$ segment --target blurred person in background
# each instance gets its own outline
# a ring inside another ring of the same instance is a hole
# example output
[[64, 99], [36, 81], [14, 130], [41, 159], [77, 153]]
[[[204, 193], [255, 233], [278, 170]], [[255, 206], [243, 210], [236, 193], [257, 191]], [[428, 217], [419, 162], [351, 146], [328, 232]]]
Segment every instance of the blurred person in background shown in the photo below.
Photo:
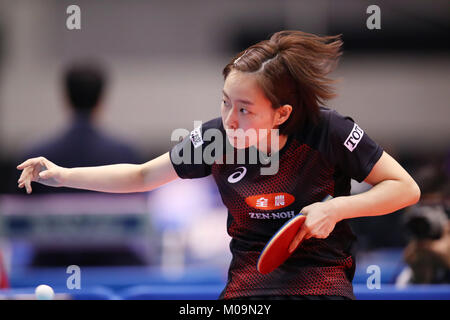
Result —
[[445, 177], [445, 180], [443, 188], [442, 187], [443, 193], [444, 207], [448, 216], [450, 213], [450, 148], [449, 148], [446, 155], [444, 159], [443, 168], [444, 173]]
[[[231, 237], [230, 249], [233, 255], [229, 270], [229, 279], [219, 299], [354, 299], [352, 281], [355, 269], [355, 262], [350, 251], [355, 238], [346, 219], [387, 214], [417, 203], [420, 197], [420, 189], [404, 168], [358, 127], [352, 119], [320, 105], [335, 96], [331, 80], [328, 75], [336, 65], [342, 44], [339, 36], [319, 36], [299, 31], [280, 31], [236, 55], [224, 68], [223, 98], [220, 117], [208, 121], [193, 131], [167, 153], [140, 165], [122, 163], [108, 166], [65, 168], [41, 156], [29, 159], [16, 167], [23, 171], [17, 185], [31, 194], [31, 182], [57, 187], [67, 186], [75, 188], [116, 193], [141, 192], [152, 190], [174, 180], [213, 176], [228, 212], [228, 232]], [[257, 204], [250, 206], [247, 198], [269, 194], [275, 197], [281, 193], [289, 193], [295, 200], [273, 209], [298, 213], [300, 209], [307, 218], [291, 245], [292, 256], [274, 272], [265, 275], [258, 273], [256, 267], [259, 254], [274, 233], [285, 223], [286, 219], [255, 219], [251, 213], [260, 212]], [[216, 150], [214, 163], [192, 161], [196, 149], [202, 151], [209, 147], [214, 139], [202, 140], [207, 129], [216, 129], [223, 134], [218, 138], [221, 146], [230, 144], [232, 153], [242, 150], [247, 152], [256, 147], [264, 159], [279, 154], [274, 161], [280, 166], [276, 173], [264, 175], [259, 171], [268, 163], [247, 164], [225, 163], [223, 157], [229, 155]], [[356, 195], [350, 195], [351, 178], [373, 185], [370, 190]], [[241, 131], [265, 129], [262, 136], [248, 137]], [[173, 158], [190, 151], [191, 159], [180, 163]], [[335, 198], [325, 202], [319, 201], [329, 194]], [[169, 201], [178, 201], [175, 193]]]
[[[108, 81], [106, 73], [100, 64], [90, 61], [80, 61], [70, 64], [64, 72], [62, 80], [65, 100], [71, 119], [70, 125], [63, 133], [55, 134], [55, 138], [32, 147], [21, 156], [21, 160], [41, 156], [51, 159], [65, 167], [84, 166], [98, 166], [116, 163], [139, 163], [141, 159], [140, 155], [130, 145], [104, 133], [97, 127], [96, 123], [102, 114], [105, 91]], [[79, 191], [90, 192], [87, 190], [75, 190], [71, 188], [64, 188], [52, 189], [42, 184], [33, 189], [36, 194]]]
[[401, 273], [397, 281], [397, 285], [418, 284], [427, 284], [450, 283], [450, 221], [442, 205], [431, 206], [427, 205], [418, 205], [410, 208], [404, 215], [406, 226], [411, 239], [404, 251], [404, 259], [408, 266]]
[[[50, 141], [44, 141], [27, 149], [21, 157], [21, 160], [42, 155], [62, 164], [66, 167], [73, 167], [78, 165], [87, 166], [99, 166], [117, 163], [139, 163], [142, 159], [138, 152], [129, 144], [102, 131], [97, 124], [105, 111], [104, 106], [105, 96], [109, 82], [108, 75], [105, 69], [99, 62], [92, 60], [79, 60], [67, 65], [62, 72], [60, 82], [63, 93], [65, 112], [70, 116], [68, 126], [62, 133], [55, 133]], [[104, 249], [100, 255], [94, 249], [76, 248], [70, 251], [57, 249], [33, 242], [33, 265], [67, 265], [66, 261], [71, 261], [77, 264], [95, 264], [142, 263], [133, 256], [127, 247], [118, 246], [111, 252], [110, 248]], [[89, 193], [93, 191], [62, 187], [56, 189], [43, 185], [39, 185], [33, 190], [36, 195], [81, 192]], [[50, 123], [53, 115], [49, 114], [48, 118]], [[18, 179], [15, 170], [14, 175]]]
[[445, 157], [429, 161], [416, 171], [415, 178], [422, 191], [422, 197], [419, 204], [407, 209], [403, 217], [403, 222], [410, 240], [402, 253], [407, 266], [399, 275], [396, 282], [400, 286], [405, 286], [409, 284], [427, 284], [450, 283], [450, 221], [449, 217], [450, 185], [450, 152]]

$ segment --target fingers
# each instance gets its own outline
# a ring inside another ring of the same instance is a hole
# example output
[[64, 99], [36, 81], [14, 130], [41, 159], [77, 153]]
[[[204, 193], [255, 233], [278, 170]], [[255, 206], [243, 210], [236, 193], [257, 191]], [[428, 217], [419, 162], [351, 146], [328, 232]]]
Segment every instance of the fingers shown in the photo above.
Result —
[[22, 178], [18, 180], [19, 183], [18, 187], [21, 188], [25, 187], [26, 189], [26, 191], [29, 195], [32, 191], [31, 184], [31, 179], [27, 176], [29, 176], [29, 174], [24, 177], [20, 177]]
[[37, 158], [32, 158], [25, 161], [20, 164], [16, 167], [19, 170], [23, 170], [23, 171], [18, 181], [18, 187], [21, 188], [25, 187], [28, 195], [32, 192], [31, 182], [38, 179], [38, 170], [35, 170], [35, 166], [38, 165], [44, 166], [45, 162], [45, 157], [35, 157]]
[[32, 164], [36, 161], [35, 159], [37, 158], [31, 158], [33, 159], [29, 159], [20, 164], [16, 167], [17, 169], [21, 170]]
[[18, 181], [19, 183], [24, 181], [30, 178], [31, 174], [34, 169], [32, 166], [28, 166], [30, 167], [25, 167], [25, 168], [22, 173]]
[[28, 180], [24, 182], [22, 182], [17, 186], [20, 188], [26, 187], [26, 191], [29, 195], [32, 191], [31, 184], [32, 183]]
[[32, 191], [31, 184], [31, 180], [27, 180], [25, 183], [26, 190], [27, 194], [30, 194]]
[[306, 238], [309, 232], [309, 230], [303, 225], [300, 229], [299, 231], [292, 242], [291, 243], [289, 247], [288, 252], [291, 253], [296, 249], [302, 240]]
[[26, 170], [24, 170], [21, 175], [17, 182], [18, 182], [19, 186], [19, 187], [24, 184], [25, 181], [27, 177], [27, 173]]
[[43, 161], [44, 157], [39, 157], [35, 158], [32, 158], [27, 160], [20, 164], [16, 167], [17, 169], [21, 170], [29, 166], [33, 165], [42, 161], [43, 164]]
[[34, 167], [32, 166], [28, 166], [30, 167], [25, 167], [25, 168], [22, 173], [21, 176], [18, 181], [18, 187], [21, 188], [25, 187], [28, 194], [29, 194], [32, 192], [31, 183], [33, 180], [33, 175]]
[[19, 185], [24, 181], [24, 175], [22, 172], [22, 174], [18, 180], [19, 181], [17, 181]]

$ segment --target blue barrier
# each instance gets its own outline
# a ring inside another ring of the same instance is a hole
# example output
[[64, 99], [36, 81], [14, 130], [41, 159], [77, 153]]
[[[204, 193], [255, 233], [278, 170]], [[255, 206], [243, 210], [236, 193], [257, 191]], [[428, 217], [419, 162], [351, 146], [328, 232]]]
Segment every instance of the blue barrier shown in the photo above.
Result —
[[[224, 287], [223, 285], [143, 285], [137, 286], [129, 287], [118, 292], [114, 292], [108, 288], [98, 286], [79, 290], [70, 290], [66, 288], [54, 288], [56, 299], [83, 300], [118, 300], [122, 299], [127, 300], [217, 300]], [[381, 289], [368, 289], [366, 285], [354, 285], [354, 293], [357, 300], [450, 300], [450, 285], [411, 285], [404, 288], [398, 288], [393, 285], [387, 284], [381, 284]], [[0, 290], [0, 299], [22, 299], [31, 300], [35, 299], [34, 293], [35, 287], [29, 287], [27, 288], [16, 288]]]
[[[111, 290], [105, 287], [97, 286], [83, 289], [75, 289], [71, 290], [66, 287], [54, 287], [53, 289], [55, 293], [55, 300], [120, 300], [122, 299]], [[0, 289], [0, 299], [25, 300], [35, 300], [35, 287], [27, 287], [23, 288]]]
[[[160, 268], [152, 267], [85, 267], [81, 266], [81, 282], [83, 286], [103, 286], [111, 289], [117, 291], [133, 286], [144, 285], [220, 285], [224, 286], [226, 282], [226, 272], [216, 268], [203, 267], [193, 268], [188, 268], [179, 274], [175, 273], [163, 272]], [[47, 284], [53, 287], [65, 287], [68, 275], [65, 268], [36, 268], [32, 269], [16, 269], [11, 273], [9, 278], [11, 287], [33, 287], [43, 283]]]
[[[219, 268], [207, 266], [188, 267], [180, 273], [163, 272], [160, 267], [85, 267], [81, 266], [81, 275], [82, 291], [68, 290], [66, 284], [68, 275], [65, 268], [14, 268], [9, 277], [11, 288], [27, 288], [29, 294], [34, 293], [34, 288], [40, 284], [46, 284], [56, 288], [61, 288], [60, 293], [71, 293], [71, 299], [97, 300], [102, 299], [119, 299], [119, 297], [136, 300], [140, 299], [189, 300], [216, 300], [226, 284], [226, 270]], [[395, 288], [394, 281], [405, 265], [403, 261], [401, 248], [396, 248], [368, 252], [358, 256], [356, 262], [357, 266], [353, 282], [356, 299], [367, 300], [385, 299], [387, 300], [440, 299], [450, 300], [450, 286], [442, 285], [412, 286], [402, 289]], [[381, 284], [381, 289], [368, 289], [366, 285], [367, 279], [371, 274], [366, 272], [369, 265], [375, 265], [380, 268]], [[101, 287], [104, 291], [87, 291], [83, 288]]]
[[[224, 287], [216, 285], [164, 286], [159, 285], [155, 286], [138, 286], [129, 288], [118, 293], [124, 300], [216, 300], [219, 296]], [[382, 284], [380, 289], [369, 289], [364, 285], [355, 285], [354, 290], [355, 296], [357, 300], [450, 300], [450, 285], [412, 285], [405, 288], [396, 288], [394, 285]]]
[[398, 288], [394, 285], [388, 284], [381, 284], [380, 289], [368, 289], [366, 285], [354, 285], [354, 292], [356, 299], [361, 300], [450, 300], [450, 285], [445, 284], [443, 285], [410, 285], [404, 288]]
[[169, 286], [164, 286], [161, 285], [157, 286], [138, 286], [127, 289], [118, 293], [125, 300], [217, 300], [224, 287], [221, 285], [204, 285], [182, 286], [177, 285]]
[[367, 268], [372, 265], [379, 267], [380, 273], [380, 282], [386, 284], [394, 284], [397, 277], [406, 265], [403, 259], [403, 248], [389, 248], [387, 249], [382, 249], [361, 253], [356, 258], [356, 266], [355, 275], [353, 280], [353, 284], [366, 284], [368, 277], [372, 274], [367, 272]]

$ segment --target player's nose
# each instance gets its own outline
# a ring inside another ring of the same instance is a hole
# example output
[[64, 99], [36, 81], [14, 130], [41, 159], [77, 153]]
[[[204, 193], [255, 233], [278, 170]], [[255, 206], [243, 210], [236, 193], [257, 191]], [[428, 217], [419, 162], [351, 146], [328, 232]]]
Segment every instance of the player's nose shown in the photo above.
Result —
[[238, 128], [238, 121], [236, 113], [234, 110], [234, 108], [230, 108], [230, 109], [226, 115], [225, 114], [224, 124], [227, 129], [231, 129], [234, 130]]

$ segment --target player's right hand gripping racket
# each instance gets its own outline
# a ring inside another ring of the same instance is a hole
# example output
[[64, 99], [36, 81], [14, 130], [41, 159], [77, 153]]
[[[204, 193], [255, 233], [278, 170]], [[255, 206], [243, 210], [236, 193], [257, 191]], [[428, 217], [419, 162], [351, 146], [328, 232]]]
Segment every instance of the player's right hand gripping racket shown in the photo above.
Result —
[[[288, 252], [289, 246], [294, 239], [304, 222], [306, 218], [300, 211], [300, 213], [286, 222], [274, 235], [265, 246], [260, 255], [257, 264], [257, 269], [260, 273], [265, 274], [270, 273], [282, 264], [292, 254]], [[332, 196], [328, 195], [321, 201], [324, 202], [332, 198]]]

